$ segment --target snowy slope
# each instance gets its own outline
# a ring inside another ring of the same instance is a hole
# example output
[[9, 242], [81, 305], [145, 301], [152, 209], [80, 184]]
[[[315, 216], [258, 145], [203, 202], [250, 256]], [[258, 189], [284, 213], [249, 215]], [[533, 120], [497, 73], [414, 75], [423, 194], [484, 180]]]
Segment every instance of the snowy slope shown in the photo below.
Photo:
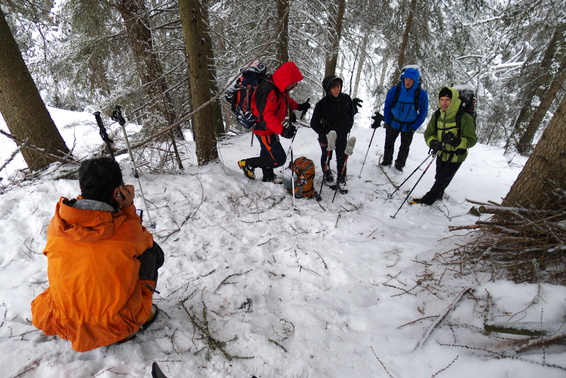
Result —
[[[46, 227], [59, 197], [78, 195], [77, 180], [53, 180], [59, 169], [0, 193], [0, 345], [0, 362], [7, 377], [148, 377], [155, 360], [168, 377], [433, 377], [565, 377], [565, 349], [555, 347], [519, 355], [513, 354], [514, 340], [506, 335], [485, 335], [482, 331], [484, 317], [501, 320], [563, 322], [566, 308], [564, 287], [491, 282], [489, 273], [466, 276], [458, 275], [459, 267], [443, 263], [442, 253], [467, 242], [467, 231], [450, 232], [447, 227], [473, 224], [478, 218], [467, 213], [472, 205], [465, 200], [500, 201], [520, 171], [526, 159], [515, 157], [510, 165], [500, 149], [477, 144], [447, 191], [447, 199], [432, 207], [404, 205], [395, 219], [391, 218], [421, 173], [420, 169], [391, 200], [386, 196], [395, 189], [377, 166], [384, 142], [384, 129], [377, 129], [361, 178], [359, 174], [372, 133], [369, 119], [359, 118], [352, 133], [358, 142], [348, 164], [350, 193], [337, 196], [333, 203], [330, 188], [324, 187], [321, 202], [302, 199], [293, 201], [281, 185], [246, 180], [235, 161], [258, 154], [257, 141], [251, 148], [249, 133], [219, 143], [221, 162], [197, 168], [192, 141], [185, 146], [185, 171], [158, 175], [143, 171], [141, 181], [155, 228], [150, 230], [167, 254], [154, 300], [163, 312], [155, 323], [132, 341], [80, 354], [73, 351], [68, 341], [45, 336], [31, 325], [30, 301], [47, 287], [46, 259], [42, 254]], [[50, 110], [75, 156], [86, 157], [101, 148], [93, 115]], [[306, 155], [318, 164], [320, 151], [313, 130], [300, 128], [293, 146], [295, 157]], [[422, 134], [416, 134], [404, 175], [388, 174], [396, 183], [403, 181], [428, 155]], [[202, 321], [206, 317], [210, 336], [225, 343], [221, 350], [207, 349], [202, 333], [191, 323], [191, 317]], [[412, 194], [423, 195], [433, 183], [434, 163]], [[2, 163], [15, 147], [1, 138]], [[5, 184], [20, 162], [13, 162], [1, 173]], [[130, 172], [131, 164], [126, 156], [119, 158], [125, 173]], [[455, 302], [459, 294], [469, 287], [474, 291]], [[486, 313], [487, 292], [495, 303]], [[443, 312], [447, 315], [437, 327], [430, 328]], [[490, 351], [516, 357], [496, 359]], [[144, 207], [138, 191], [136, 206]], [[133, 176], [125, 181], [139, 186]]]

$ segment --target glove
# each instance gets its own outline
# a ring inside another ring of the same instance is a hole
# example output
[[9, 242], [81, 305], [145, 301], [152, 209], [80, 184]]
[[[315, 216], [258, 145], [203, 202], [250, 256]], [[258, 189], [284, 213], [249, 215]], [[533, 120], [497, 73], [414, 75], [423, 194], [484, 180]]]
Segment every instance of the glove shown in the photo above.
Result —
[[377, 111], [375, 115], [371, 117], [374, 121], [371, 126], [371, 128], [375, 129], [379, 127], [381, 123], [384, 119], [384, 116], [378, 112]]
[[281, 136], [287, 139], [292, 139], [295, 134], [297, 129], [296, 128], [294, 125], [290, 125], [282, 129]]
[[443, 143], [454, 146], [454, 147], [458, 146], [461, 142], [461, 138], [455, 136], [453, 133], [449, 132], [444, 134], [442, 139]]
[[434, 139], [430, 141], [430, 148], [433, 154], [436, 154], [440, 149], [441, 151], [442, 145], [438, 140]]
[[358, 98], [355, 98], [352, 100], [355, 106], [359, 108], [363, 107], [362, 106], [361, 103], [363, 103], [363, 100], [362, 100]]
[[297, 110], [302, 111], [307, 111], [311, 106], [307, 99], [307, 102], [302, 103], [297, 106]]

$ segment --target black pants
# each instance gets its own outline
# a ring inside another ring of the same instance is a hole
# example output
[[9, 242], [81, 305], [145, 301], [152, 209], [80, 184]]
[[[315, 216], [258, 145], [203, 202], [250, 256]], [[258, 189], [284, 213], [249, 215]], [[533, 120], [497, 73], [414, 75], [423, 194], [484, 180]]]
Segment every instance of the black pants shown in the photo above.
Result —
[[392, 163], [393, 159], [395, 142], [400, 133], [401, 135], [401, 143], [395, 164], [398, 167], [403, 168], [405, 165], [408, 157], [410, 146], [412, 142], [414, 133], [412, 130], [410, 131], [403, 132], [388, 125], [387, 124], [386, 131], [386, 136], [384, 148], [383, 165], [388, 165]]
[[145, 251], [141, 255], [137, 257], [141, 264], [139, 272], [139, 279], [143, 281], [152, 281], [157, 282], [158, 274], [158, 269], [163, 265], [164, 261], [164, 254], [162, 250], [158, 244], [154, 242], [153, 246]]
[[[344, 167], [345, 162], [346, 158], [345, 150], [347, 145], [347, 139], [340, 140], [336, 139], [336, 160], [337, 174], [340, 176], [342, 172], [342, 169], [344, 169], [343, 175], [346, 175], [347, 168]], [[327, 151], [328, 143], [325, 134], [324, 136], [320, 135], [319, 142], [321, 149], [321, 168], [324, 175], [325, 171], [325, 166], [328, 158], [328, 168], [330, 168], [330, 162], [333, 156], [333, 151]]]
[[263, 136], [256, 136], [260, 143], [261, 148], [259, 157], [256, 157], [245, 159], [247, 165], [253, 168], [261, 168], [263, 172], [264, 180], [270, 180], [274, 178], [273, 168], [283, 165], [287, 159], [286, 154], [279, 140], [279, 137], [276, 133], [271, 135]]
[[447, 162], [443, 162], [440, 156], [436, 160], [436, 170], [435, 181], [433, 185], [429, 191], [422, 197], [421, 202], [428, 205], [432, 205], [436, 200], [441, 200], [444, 194], [445, 189], [446, 189], [452, 180], [462, 163]]

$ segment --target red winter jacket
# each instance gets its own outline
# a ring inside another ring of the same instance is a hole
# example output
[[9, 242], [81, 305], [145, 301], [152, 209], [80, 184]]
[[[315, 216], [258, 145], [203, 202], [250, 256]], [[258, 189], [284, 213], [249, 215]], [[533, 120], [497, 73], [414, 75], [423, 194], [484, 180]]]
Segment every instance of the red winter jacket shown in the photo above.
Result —
[[[281, 134], [283, 130], [283, 122], [287, 115], [287, 104], [291, 110], [296, 110], [298, 105], [285, 91], [289, 85], [300, 82], [304, 78], [294, 62], [287, 62], [282, 65], [273, 73], [272, 78], [273, 82], [279, 91], [273, 90], [268, 93], [266, 103], [262, 115], [266, 125], [266, 130], [260, 130], [254, 129], [253, 131], [256, 135], [263, 136], [275, 134]], [[255, 97], [252, 102], [252, 110], [254, 115], [259, 116], [259, 112], [256, 106]]]

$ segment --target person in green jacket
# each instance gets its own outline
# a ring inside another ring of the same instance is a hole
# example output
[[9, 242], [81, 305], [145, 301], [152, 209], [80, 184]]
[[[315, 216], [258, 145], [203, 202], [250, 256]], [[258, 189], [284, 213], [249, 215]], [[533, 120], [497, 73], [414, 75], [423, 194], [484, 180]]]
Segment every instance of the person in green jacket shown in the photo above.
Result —
[[428, 124], [424, 134], [425, 141], [432, 151], [437, 157], [435, 182], [429, 191], [421, 198], [413, 198], [411, 202], [415, 204], [431, 205], [437, 200], [441, 200], [445, 191], [468, 154], [467, 149], [473, 147], [477, 142], [475, 121], [471, 115], [465, 112], [460, 108], [461, 102], [458, 91], [449, 87], [443, 87], [439, 93], [439, 103], [440, 109], [435, 112]]

